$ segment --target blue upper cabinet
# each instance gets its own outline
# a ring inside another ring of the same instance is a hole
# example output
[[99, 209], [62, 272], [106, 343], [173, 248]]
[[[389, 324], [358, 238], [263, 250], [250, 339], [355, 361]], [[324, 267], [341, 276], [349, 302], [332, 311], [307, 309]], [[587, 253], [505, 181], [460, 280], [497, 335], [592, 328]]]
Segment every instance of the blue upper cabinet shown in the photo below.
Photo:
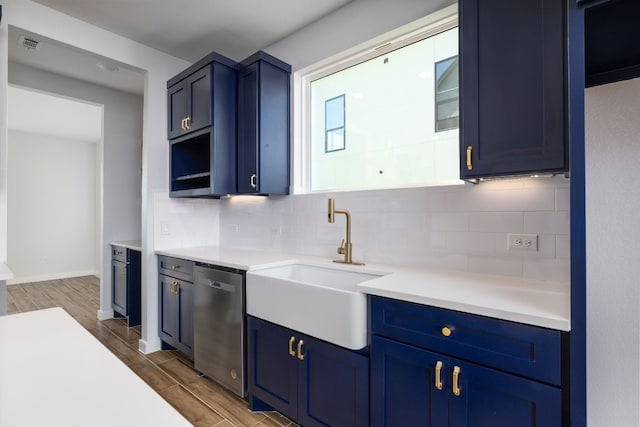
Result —
[[629, 42], [633, 40], [639, 40], [640, 32], [638, 25], [640, 21], [640, 2], [636, 0], [621, 0], [605, 2], [601, 1], [583, 1], [578, 4], [589, 6], [584, 12], [585, 52], [585, 82], [587, 87], [640, 77], [640, 44]]
[[237, 64], [231, 60], [213, 52], [184, 71], [168, 81], [168, 137], [170, 141], [170, 197], [216, 197], [236, 193], [237, 87]]
[[238, 87], [238, 194], [261, 194], [284, 195], [289, 194], [290, 179], [289, 175], [290, 165], [290, 80], [291, 66], [263, 52], [259, 52], [240, 63]]
[[209, 64], [168, 88], [168, 138], [172, 139], [203, 128], [211, 125], [212, 121], [211, 112], [211, 85], [212, 65]]
[[473, 181], [483, 177], [491, 177], [568, 171], [566, 124], [566, 71], [565, 2], [557, 0], [459, 0], [461, 122], [460, 135], [461, 178]]

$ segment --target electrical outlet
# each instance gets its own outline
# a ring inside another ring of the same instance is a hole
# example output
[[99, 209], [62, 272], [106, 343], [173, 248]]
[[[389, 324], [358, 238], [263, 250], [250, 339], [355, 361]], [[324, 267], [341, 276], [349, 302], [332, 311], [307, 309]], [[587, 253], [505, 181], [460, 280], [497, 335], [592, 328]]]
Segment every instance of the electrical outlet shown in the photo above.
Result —
[[161, 227], [160, 225], [161, 231], [161, 235], [170, 235], [171, 233], [169, 224], [166, 222], [161, 222]]
[[529, 251], [534, 252], [538, 250], [538, 234], [508, 234], [508, 250], [513, 251]]
[[276, 225], [278, 226], [271, 226], [270, 228], [271, 234], [275, 236], [279, 236], [282, 235], [282, 229], [280, 225]]

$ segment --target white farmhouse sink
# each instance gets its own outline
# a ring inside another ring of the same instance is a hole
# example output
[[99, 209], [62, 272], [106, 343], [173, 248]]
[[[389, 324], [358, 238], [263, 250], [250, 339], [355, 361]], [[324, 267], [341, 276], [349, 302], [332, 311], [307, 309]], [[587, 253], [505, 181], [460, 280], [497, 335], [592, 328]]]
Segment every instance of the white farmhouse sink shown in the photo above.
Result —
[[363, 349], [367, 344], [367, 312], [366, 295], [357, 291], [356, 284], [382, 276], [386, 273], [368, 271], [359, 266], [357, 270], [346, 270], [337, 266], [321, 266], [303, 263], [294, 263], [288, 265], [246, 272], [246, 301], [248, 314], [298, 331], [352, 350]]

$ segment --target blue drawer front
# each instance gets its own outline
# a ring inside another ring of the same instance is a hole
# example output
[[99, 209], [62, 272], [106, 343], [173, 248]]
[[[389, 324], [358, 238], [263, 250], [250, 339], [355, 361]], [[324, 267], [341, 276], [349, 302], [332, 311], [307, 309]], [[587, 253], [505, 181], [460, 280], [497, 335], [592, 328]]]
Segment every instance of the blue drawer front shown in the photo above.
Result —
[[160, 274], [180, 279], [189, 282], [193, 282], [193, 271], [195, 262], [188, 260], [165, 256], [158, 256], [158, 265]]
[[[427, 306], [408, 302], [373, 296], [370, 300], [371, 306], [371, 333], [392, 338], [399, 341], [471, 361], [555, 385], [561, 385], [561, 350], [562, 333], [558, 331]], [[449, 336], [443, 335], [443, 327], [451, 331]]]

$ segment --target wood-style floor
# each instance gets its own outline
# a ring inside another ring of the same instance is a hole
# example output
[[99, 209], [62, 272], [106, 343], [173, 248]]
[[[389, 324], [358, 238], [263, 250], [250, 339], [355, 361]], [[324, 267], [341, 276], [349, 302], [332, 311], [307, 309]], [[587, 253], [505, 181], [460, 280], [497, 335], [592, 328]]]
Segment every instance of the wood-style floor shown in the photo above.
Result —
[[269, 427], [296, 426], [291, 421], [276, 412], [252, 412], [248, 410], [247, 402], [208, 379], [197, 375], [191, 362], [176, 351], [159, 351], [145, 356], [137, 350], [140, 337], [140, 328], [127, 328], [124, 319], [97, 320], [96, 316], [99, 308], [99, 279], [92, 276], [64, 279], [8, 286], [8, 314], [16, 313], [54, 307], [62, 307], [111, 351], [195, 426], [220, 427], [236, 426]]

